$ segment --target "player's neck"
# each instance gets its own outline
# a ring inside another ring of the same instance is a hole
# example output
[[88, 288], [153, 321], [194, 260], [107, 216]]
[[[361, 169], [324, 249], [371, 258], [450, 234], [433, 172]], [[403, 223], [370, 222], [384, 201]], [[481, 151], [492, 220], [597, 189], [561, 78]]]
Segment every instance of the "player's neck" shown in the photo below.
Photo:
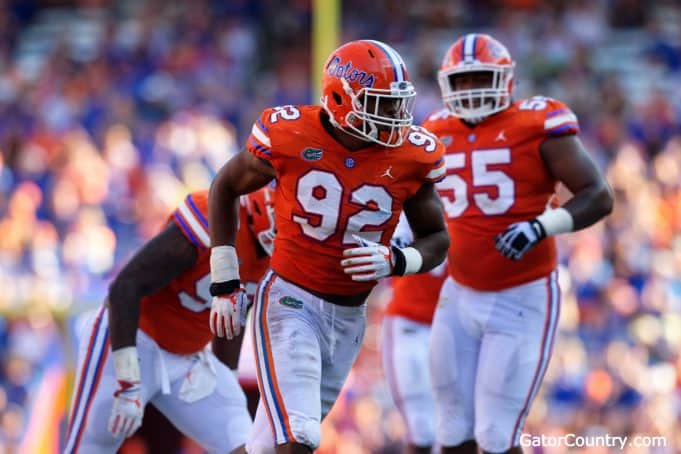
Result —
[[344, 147], [351, 151], [355, 151], [361, 149], [371, 146], [374, 143], [355, 137], [332, 125], [328, 116], [323, 113], [320, 116], [321, 123], [328, 134], [336, 141]]

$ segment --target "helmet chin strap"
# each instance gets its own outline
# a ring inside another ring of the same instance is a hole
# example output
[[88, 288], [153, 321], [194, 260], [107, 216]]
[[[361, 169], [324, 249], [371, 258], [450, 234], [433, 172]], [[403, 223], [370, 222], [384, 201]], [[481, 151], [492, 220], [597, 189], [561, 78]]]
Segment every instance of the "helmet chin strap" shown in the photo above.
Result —
[[328, 96], [324, 96], [324, 97], [319, 99], [325, 111], [326, 112], [330, 122], [333, 126], [337, 128], [341, 128], [341, 126], [336, 120], [327, 103], [328, 101]]
[[[329, 121], [333, 127], [337, 129], [350, 136], [361, 139], [366, 140], [366, 138], [361, 136], [349, 129], [343, 127], [335, 118], [332, 112], [328, 107], [327, 102], [327, 98], [326, 96], [320, 99], [322, 105], [327, 114]], [[346, 123], [349, 120], [346, 115]], [[348, 116], [353, 115], [351, 111]]]
[[[358, 120], [362, 123], [363, 134], [358, 134], [357, 132], [345, 129], [343, 130], [352, 136], [365, 140], [379, 139], [379, 133], [378, 129], [374, 123], [357, 117], [353, 112], [349, 112], [346, 118], [346, 123], [354, 125], [354, 120]], [[364, 107], [360, 101], [347, 80], [343, 78], [341, 82], [346, 93], [350, 98], [354, 108], [354, 110], [361, 111]], [[369, 131], [366, 131], [368, 125]]]
[[361, 110], [363, 106], [362, 105], [357, 98], [357, 97], [349, 83], [345, 78], [342, 78], [341, 81], [343, 88], [346, 93], [350, 98], [354, 109], [357, 110]]
[[[361, 134], [356, 130], [352, 127], [344, 128], [340, 128], [342, 131], [351, 136], [365, 141], [369, 141], [373, 138], [374, 139], [378, 139], [378, 130], [375, 125], [362, 119], [357, 117], [353, 112], [349, 112], [346, 117], [345, 121], [349, 126], [354, 124], [355, 121], [359, 121], [362, 122], [362, 125], [368, 125], [371, 129], [368, 133], [363, 130]], [[355, 126], [354, 128], [360, 129], [359, 127]]]

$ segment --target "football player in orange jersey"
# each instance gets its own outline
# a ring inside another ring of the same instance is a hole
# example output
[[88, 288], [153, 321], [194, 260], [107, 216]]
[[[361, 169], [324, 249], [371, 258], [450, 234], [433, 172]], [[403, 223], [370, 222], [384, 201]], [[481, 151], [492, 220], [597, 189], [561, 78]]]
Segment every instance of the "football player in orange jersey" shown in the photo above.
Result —
[[[111, 284], [107, 302], [88, 323], [80, 340], [78, 372], [73, 398], [65, 453], [113, 453], [141, 424], [144, 407], [149, 401], [182, 432], [196, 441], [209, 452], [242, 451], [251, 423], [244, 394], [237, 382], [236, 373], [241, 337], [229, 343], [223, 339], [213, 339], [213, 353], [206, 346], [213, 336], [207, 326], [209, 311], [209, 242], [207, 216], [207, 191], [190, 193], [170, 217], [165, 228], [138, 251]], [[271, 188], [266, 188], [241, 198], [237, 244], [241, 260], [240, 270], [251, 296], [268, 266], [274, 231]]]
[[[428, 273], [391, 278], [392, 296], [382, 321], [382, 358], [384, 374], [393, 400], [405, 423], [409, 453], [430, 453], [435, 440], [435, 407], [428, 365], [431, 324], [442, 285], [447, 275], [445, 261]], [[401, 216], [391, 242], [400, 247], [405, 247], [413, 242], [413, 235], [405, 218]]]
[[[255, 123], [245, 149], [226, 164], [217, 175], [210, 189], [210, 215], [212, 295], [211, 329], [219, 335], [231, 336], [240, 333], [241, 294], [235, 247], [235, 213], [239, 194], [247, 193], [276, 178], [275, 203], [277, 234], [269, 272], [259, 285], [255, 300], [254, 335], [261, 399], [247, 447], [250, 452], [288, 452], [310, 452], [320, 444], [320, 421], [332, 407], [360, 348], [365, 326], [365, 300], [379, 277], [402, 275], [429, 271], [444, 260], [449, 241], [440, 201], [433, 184], [444, 176], [443, 145], [427, 131], [413, 126], [411, 110], [415, 92], [401, 57], [390, 47], [378, 41], [365, 40], [349, 42], [333, 52], [324, 66], [321, 106], [287, 106], [265, 109]], [[405, 249], [388, 245], [402, 207], [415, 233], [415, 242]]]
[[[445, 453], [476, 453], [478, 445], [484, 452], [521, 452], [519, 440], [526, 415], [537, 392], [550, 359], [559, 313], [560, 299], [557, 276], [557, 257], [554, 235], [586, 228], [610, 213], [613, 202], [612, 191], [580, 141], [577, 118], [565, 104], [543, 96], [513, 101], [511, 97], [514, 63], [505, 47], [487, 34], [467, 34], [456, 41], [447, 51], [438, 77], [446, 109], [431, 116], [423, 125], [447, 144], [447, 176], [438, 188], [443, 197], [452, 244], [448, 258], [450, 276], [444, 284], [432, 327], [431, 370], [438, 416], [436, 436]], [[556, 186], [560, 181], [574, 196], [561, 206], [550, 206]]]

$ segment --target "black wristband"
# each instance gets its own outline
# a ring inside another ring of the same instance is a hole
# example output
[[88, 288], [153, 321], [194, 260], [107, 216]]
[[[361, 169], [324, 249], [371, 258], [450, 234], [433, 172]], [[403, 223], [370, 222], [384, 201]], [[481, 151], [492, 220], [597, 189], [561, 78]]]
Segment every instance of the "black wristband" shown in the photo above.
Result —
[[240, 280], [238, 279], [222, 282], [217, 282], [211, 283], [209, 290], [212, 296], [217, 296], [229, 294], [233, 292], [240, 287]]
[[406, 259], [403, 252], [399, 247], [391, 246], [392, 253], [394, 258], [394, 262], [393, 266], [392, 275], [403, 276], [406, 270]]

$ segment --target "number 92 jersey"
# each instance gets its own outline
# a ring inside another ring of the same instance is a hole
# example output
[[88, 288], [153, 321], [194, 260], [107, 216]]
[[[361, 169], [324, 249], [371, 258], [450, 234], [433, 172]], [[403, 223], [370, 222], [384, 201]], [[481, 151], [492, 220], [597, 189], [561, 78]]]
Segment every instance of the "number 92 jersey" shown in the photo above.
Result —
[[358, 234], [369, 240], [388, 246], [404, 202], [415, 194], [424, 183], [434, 183], [444, 177], [444, 146], [433, 136], [422, 128], [413, 127], [402, 145], [393, 148], [371, 145], [356, 151], [350, 151], [339, 143], [326, 131], [321, 122], [322, 108], [318, 106], [283, 106], [265, 110], [254, 124], [246, 148], [255, 156], [271, 163], [275, 170], [277, 182], [274, 201], [276, 215], [275, 220], [277, 231], [270, 267], [283, 278], [305, 289], [324, 294], [351, 295], [369, 291], [376, 282], [354, 282], [343, 270], [340, 264], [344, 250], [358, 245], [351, 235]]
[[555, 240], [549, 237], [530, 250], [521, 261], [512, 261], [502, 256], [495, 248], [495, 236], [505, 230], [509, 224], [532, 219], [542, 213], [554, 198], [557, 181], [549, 174], [540, 153], [540, 145], [548, 138], [579, 133], [579, 128], [576, 117], [566, 105], [550, 98], [536, 97], [514, 102], [509, 108], [486, 119], [475, 127], [470, 127], [444, 110], [432, 114], [423, 125], [446, 145], [446, 178], [436, 186], [444, 203], [451, 243], [448, 258], [450, 274], [460, 284], [482, 291], [495, 291], [521, 284], [550, 274], [557, 264]]
[[[210, 280], [210, 254], [207, 216], [208, 208], [207, 191], [200, 191], [189, 194], [167, 220], [176, 224], [184, 235], [197, 249], [198, 255], [194, 266], [180, 274], [165, 287], [141, 300], [139, 327], [165, 350], [177, 354], [189, 354], [202, 350], [212, 337], [209, 327], [209, 311], [212, 297], [209, 292]], [[240, 218], [240, 227], [237, 234], [236, 245], [240, 261], [239, 266], [240, 277], [250, 299], [253, 298], [256, 285], [269, 267], [269, 257], [261, 251], [254, 233], [249, 225], [248, 203], [244, 195], [241, 199], [239, 214]]]

